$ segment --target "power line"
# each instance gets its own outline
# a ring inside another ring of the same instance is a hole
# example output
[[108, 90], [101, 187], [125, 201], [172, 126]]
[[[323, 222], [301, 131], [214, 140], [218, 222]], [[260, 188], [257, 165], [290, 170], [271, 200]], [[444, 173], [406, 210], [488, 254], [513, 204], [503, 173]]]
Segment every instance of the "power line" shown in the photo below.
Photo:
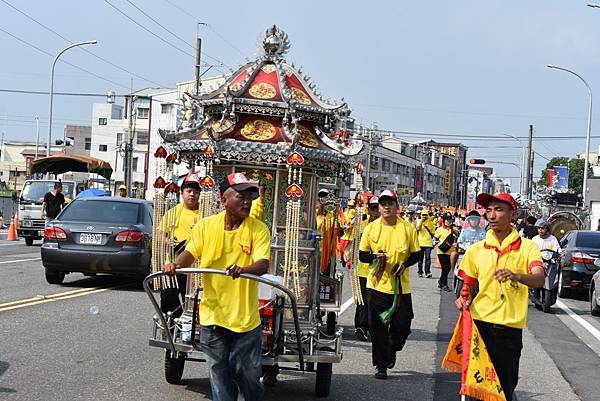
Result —
[[[124, 0], [126, 1], [145, 16], [159, 26], [164, 30], [191, 48], [195, 51], [197, 49], [192, 45], [184, 39], [172, 31], [167, 28], [158, 21], [143, 10], [130, 0]], [[203, 55], [217, 62], [221, 65], [229, 67], [223, 62], [203, 52]], [[218, 66], [211, 65], [206, 63], [205, 66], [215, 68]], [[221, 70], [220, 73], [224, 74]]]
[[186, 45], [190, 47], [195, 51], [195, 47], [193, 46], [184, 39], [182, 38], [178, 35], [167, 28], [158, 21], [143, 10], [130, 0], [124, 0], [145, 16], [159, 26], [164, 30], [180, 41]]
[[[80, 50], [84, 51], [89, 54], [106, 63], [124, 72], [142, 80], [159, 86], [166, 86], [146, 78], [134, 72], [128, 70], [98, 55], [84, 47], [80, 47]], [[19, 9], [7, 1], [5, 0], [0, 0], [1, 1], [30, 20], [57, 36], [71, 44], [75, 41], [70, 40], [53, 29], [47, 26], [23, 11]]]
[[[88, 93], [61, 92], [54, 92], [53, 95], [57, 96], [71, 96], [92, 97], [106, 97], [108, 94]], [[48, 91], [19, 90], [16, 89], [0, 89], [0, 92], [7, 93], [25, 94], [44, 95], [49, 95]], [[125, 97], [130, 95], [116, 95], [115, 93], [114, 97]]]
[[210, 24], [206, 23], [200, 22], [198, 18], [186, 10], [182, 8], [178, 5], [169, 0], [164, 0], [185, 15], [189, 17], [197, 23], [207, 27], [215, 34], [225, 43], [231, 47], [235, 50], [246, 59], [247, 55], [242, 52], [242, 51], [213, 28]]
[[152, 31], [131, 17], [126, 13], [114, 5], [108, 0], [104, 0], [104, 2], [128, 19], [138, 26], [158, 39], [169, 46], [179, 51], [184, 54], [193, 58], [196, 57], [192, 53], [188, 53], [188, 52], [173, 44]]
[[[97, 74], [76, 65], [62, 59], [60, 59], [61, 62], [71, 66], [87, 73], [93, 76], [117, 86], [119, 86], [127, 89], [127, 87], [109, 79], [103, 77]], [[0, 27], [0, 31], [1, 31], [19, 41], [53, 58], [56, 56], [19, 37], [7, 31]]]
[[375, 108], [383, 108], [408, 111], [443, 113], [451, 114], [472, 115], [500, 117], [525, 118], [532, 118], [555, 119], [582, 120], [588, 117], [559, 116], [537, 115], [529, 115], [506, 113], [475, 112], [467, 111], [440, 109], [416, 108], [405, 107], [401, 106], [369, 104], [353, 103], [356, 106]]

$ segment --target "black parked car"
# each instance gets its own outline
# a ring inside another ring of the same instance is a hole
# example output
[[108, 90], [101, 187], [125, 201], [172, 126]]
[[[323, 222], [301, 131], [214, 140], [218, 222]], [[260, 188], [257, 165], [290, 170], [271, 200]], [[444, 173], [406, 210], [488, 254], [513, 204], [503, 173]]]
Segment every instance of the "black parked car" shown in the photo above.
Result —
[[46, 281], [51, 284], [61, 284], [66, 274], [78, 271], [89, 276], [99, 273], [131, 275], [140, 280], [150, 273], [152, 222], [152, 203], [147, 201], [138, 199], [103, 197], [85, 197], [76, 199], [65, 207], [55, 220], [51, 221], [45, 229], [41, 253], [42, 263], [45, 268]]
[[587, 231], [579, 230], [569, 232], [561, 239], [560, 244], [564, 254], [560, 261], [560, 267], [558, 283], [559, 287], [559, 296], [565, 298], [576, 293], [588, 295], [591, 279], [595, 272], [600, 269], [594, 262], [600, 255], [600, 231]]

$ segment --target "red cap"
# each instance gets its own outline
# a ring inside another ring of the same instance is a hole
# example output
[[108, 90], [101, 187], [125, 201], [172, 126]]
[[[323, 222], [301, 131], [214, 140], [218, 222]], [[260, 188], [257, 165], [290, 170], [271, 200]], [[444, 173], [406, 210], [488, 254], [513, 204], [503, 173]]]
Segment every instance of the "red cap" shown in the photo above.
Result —
[[483, 207], [487, 207], [491, 201], [497, 201], [509, 204], [514, 211], [518, 211], [518, 207], [517, 203], [513, 197], [508, 193], [498, 193], [493, 195], [485, 193], [477, 195], [477, 203], [483, 206]]
[[387, 197], [391, 198], [395, 201], [397, 201], [397, 195], [395, 191], [393, 191], [386, 189], [387, 190], [384, 190], [379, 194], [379, 198], [380, 200], [385, 197]]
[[248, 190], [254, 190], [258, 195], [259, 187], [258, 182], [248, 180], [243, 173], [231, 173], [224, 178], [220, 183], [219, 187], [222, 195], [228, 188], [233, 188], [235, 191], [240, 192]]
[[193, 187], [199, 189], [200, 189], [200, 186], [199, 179], [198, 175], [194, 173], [189, 173], [184, 179], [181, 185], [181, 188], [182, 192], [185, 187]]

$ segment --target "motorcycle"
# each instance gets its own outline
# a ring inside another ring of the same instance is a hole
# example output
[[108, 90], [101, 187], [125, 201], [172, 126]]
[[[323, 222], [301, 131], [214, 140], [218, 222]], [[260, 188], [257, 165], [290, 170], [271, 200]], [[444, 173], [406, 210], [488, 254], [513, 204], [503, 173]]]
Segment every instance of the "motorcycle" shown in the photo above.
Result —
[[550, 307], [556, 303], [558, 294], [558, 270], [560, 254], [554, 250], [546, 249], [541, 251], [543, 265], [546, 275], [545, 281], [542, 288], [528, 290], [530, 299], [537, 309], [541, 310], [545, 313], [550, 312]]

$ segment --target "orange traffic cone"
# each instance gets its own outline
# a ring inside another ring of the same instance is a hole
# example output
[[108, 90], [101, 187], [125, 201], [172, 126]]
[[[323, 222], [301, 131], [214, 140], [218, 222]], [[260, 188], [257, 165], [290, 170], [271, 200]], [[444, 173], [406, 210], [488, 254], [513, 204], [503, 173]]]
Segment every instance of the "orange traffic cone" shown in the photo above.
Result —
[[10, 224], [8, 232], [8, 236], [7, 240], [12, 241], [17, 241], [16, 221], [16, 217], [13, 217], [11, 220], [11, 224]]

